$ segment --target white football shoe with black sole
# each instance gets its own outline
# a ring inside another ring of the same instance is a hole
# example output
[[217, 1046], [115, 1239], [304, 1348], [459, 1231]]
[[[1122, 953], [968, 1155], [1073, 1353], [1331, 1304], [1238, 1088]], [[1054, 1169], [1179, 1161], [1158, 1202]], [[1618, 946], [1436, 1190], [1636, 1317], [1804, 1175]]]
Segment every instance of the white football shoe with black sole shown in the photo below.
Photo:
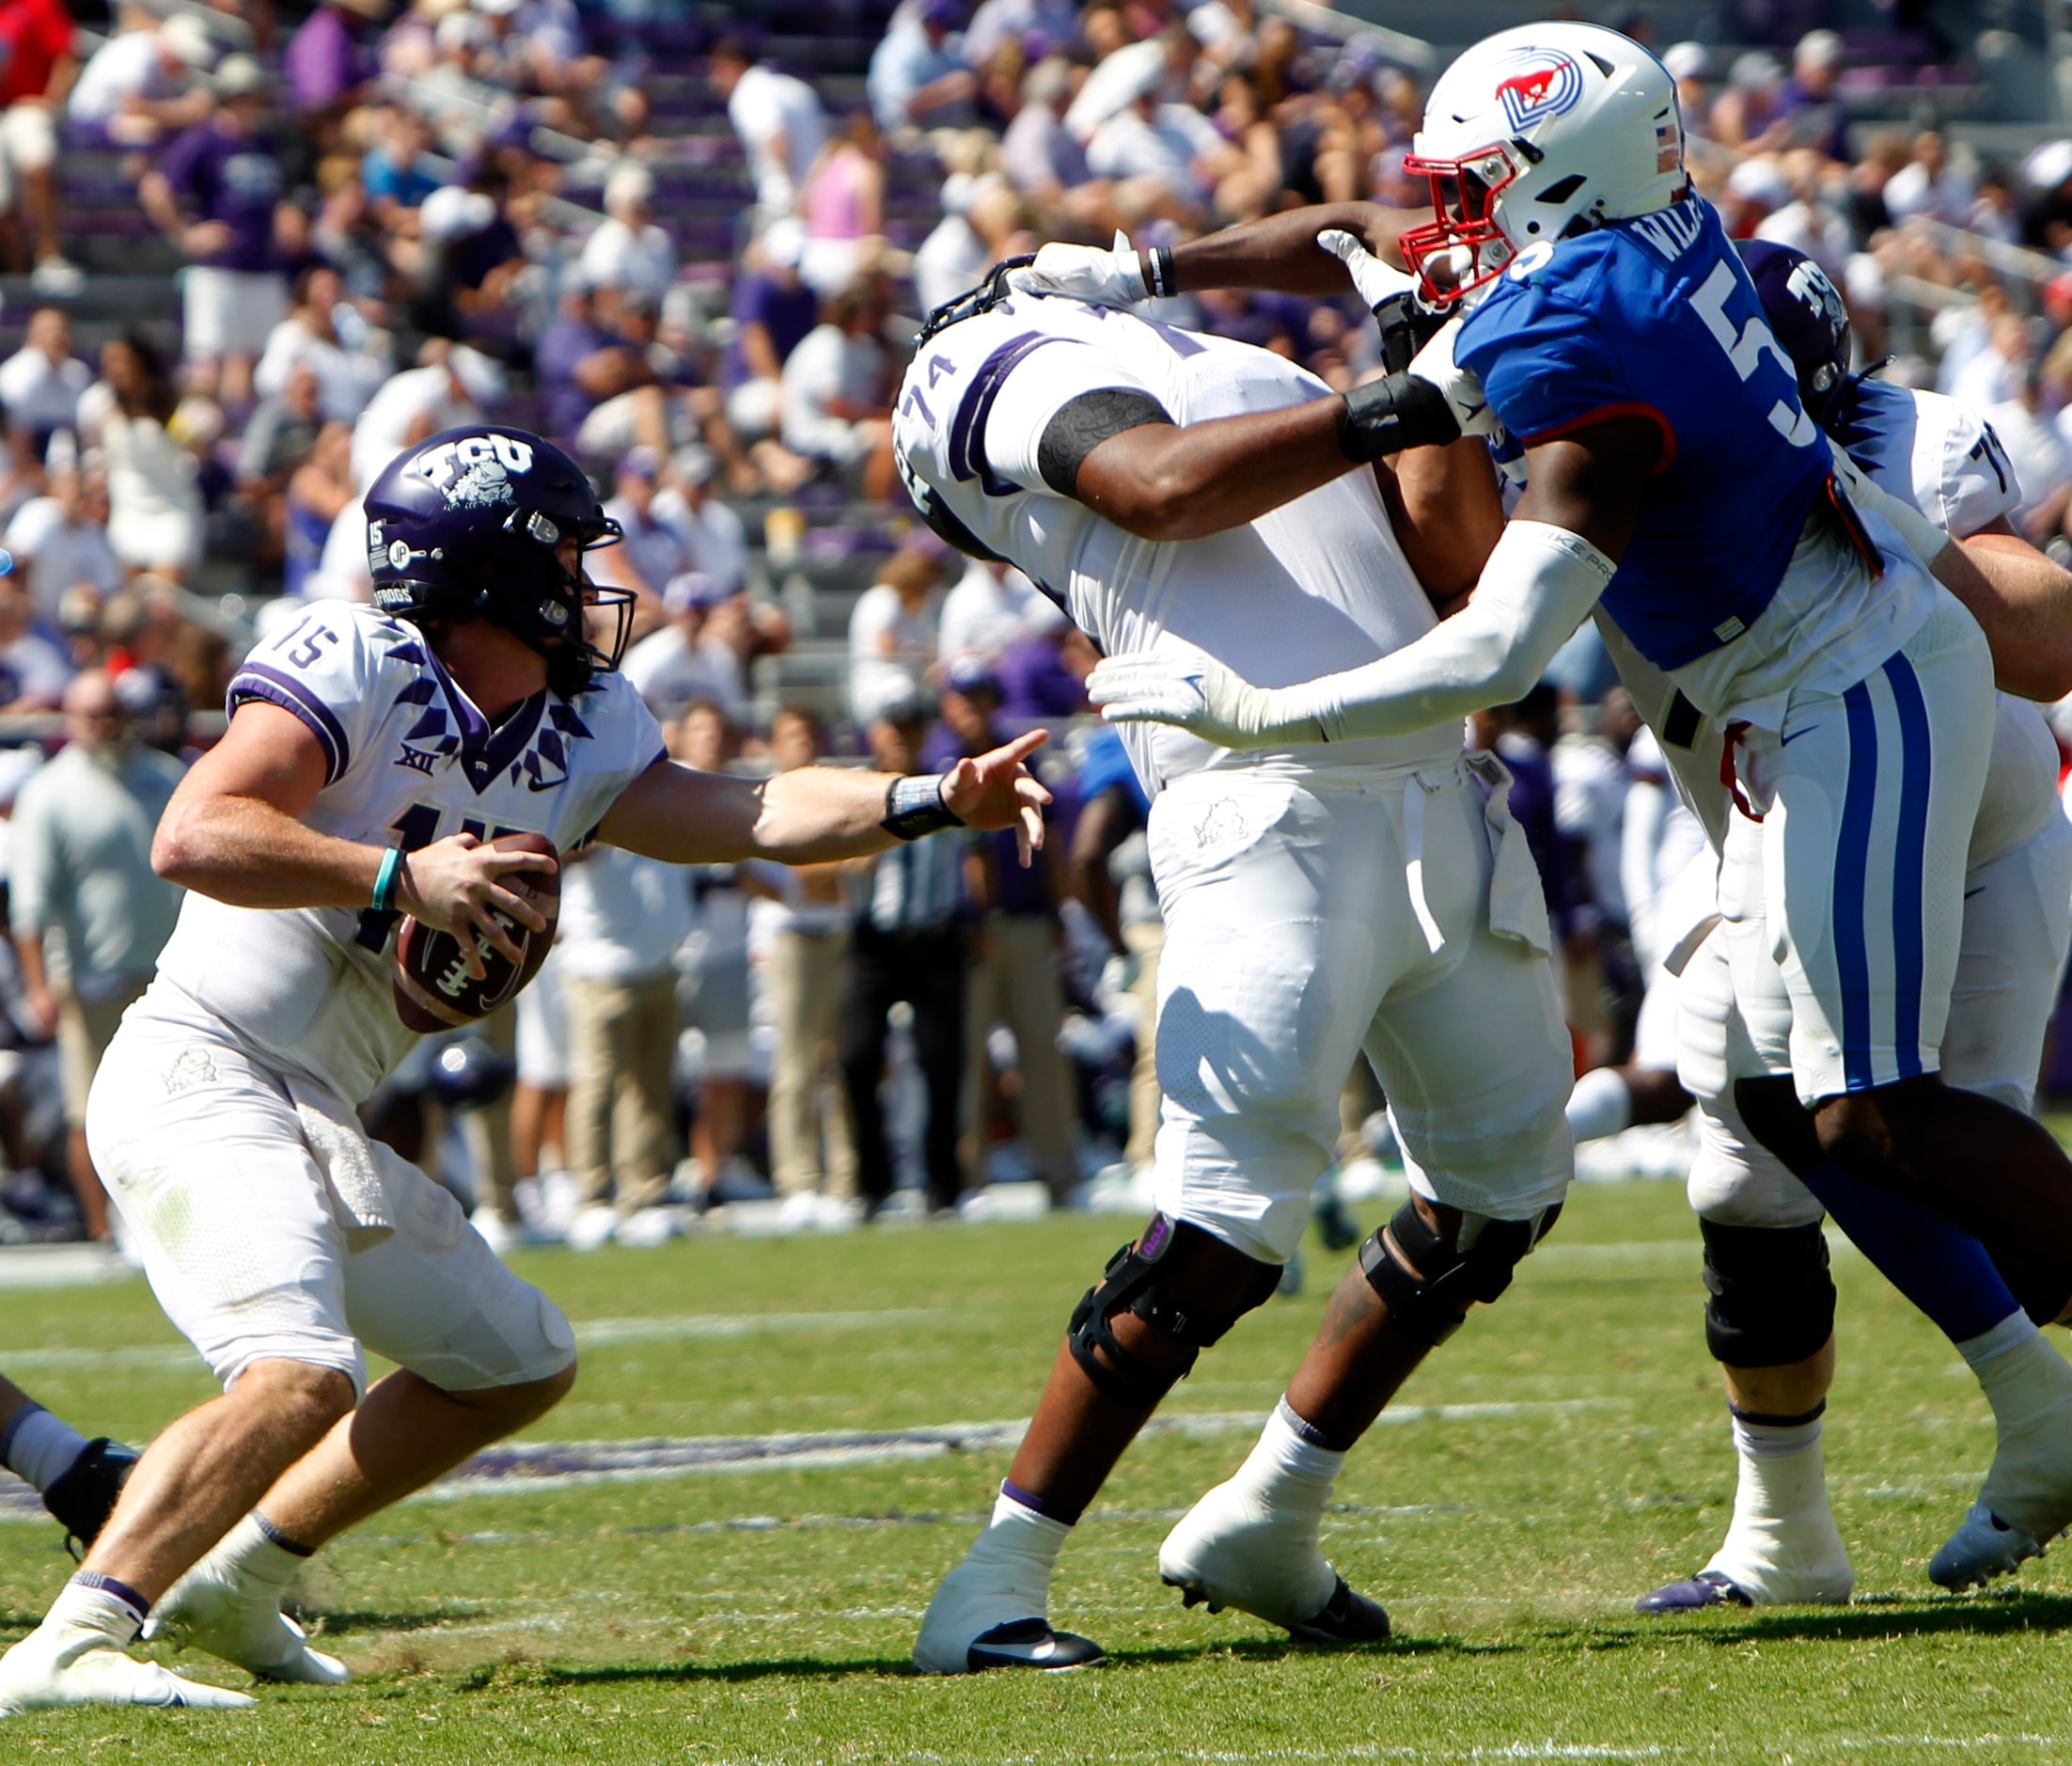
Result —
[[1056, 1672], [1101, 1664], [1107, 1659], [1099, 1645], [1079, 1635], [1054, 1631], [1042, 1610], [1044, 1602], [1037, 1591], [1016, 1587], [1011, 1566], [990, 1560], [982, 1535], [980, 1543], [939, 1585], [926, 1613], [912, 1655], [917, 1667], [930, 1674], [957, 1674], [999, 1669], [1030, 1669]]
[[1169, 1533], [1158, 1554], [1161, 1580], [1181, 1590], [1185, 1606], [1206, 1602], [1212, 1614], [1232, 1606], [1281, 1628], [1304, 1643], [1346, 1646], [1379, 1642], [1389, 1636], [1389, 1621], [1382, 1606], [1352, 1590], [1321, 1553], [1314, 1514], [1280, 1514], [1269, 1507], [1256, 1490], [1235, 1478], [1208, 1491]]

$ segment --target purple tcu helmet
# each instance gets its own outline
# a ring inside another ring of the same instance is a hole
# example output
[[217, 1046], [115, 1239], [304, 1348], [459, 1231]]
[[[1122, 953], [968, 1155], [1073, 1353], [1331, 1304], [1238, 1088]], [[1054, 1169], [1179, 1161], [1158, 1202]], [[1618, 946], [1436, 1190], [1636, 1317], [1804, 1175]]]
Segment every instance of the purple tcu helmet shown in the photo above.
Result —
[[[618, 523], [605, 514], [586, 475], [563, 450], [534, 434], [503, 426], [478, 424], [447, 430], [402, 452], [383, 470], [364, 498], [375, 607], [417, 621], [485, 618], [514, 634], [548, 659], [552, 688], [565, 698], [582, 690], [595, 671], [617, 669], [630, 630], [634, 595], [628, 591], [597, 588], [577, 562], [573, 570], [561, 560], [560, 544], [572, 538], [583, 552], [616, 543], [622, 535]], [[588, 621], [603, 615], [615, 628], [607, 644], [592, 641]]]
[[1749, 240], [1737, 244], [1774, 335], [1796, 367], [1802, 401], [1808, 412], [1824, 430], [1833, 427], [1850, 381], [1851, 326], [1844, 298], [1818, 263], [1797, 248], [1767, 241]]

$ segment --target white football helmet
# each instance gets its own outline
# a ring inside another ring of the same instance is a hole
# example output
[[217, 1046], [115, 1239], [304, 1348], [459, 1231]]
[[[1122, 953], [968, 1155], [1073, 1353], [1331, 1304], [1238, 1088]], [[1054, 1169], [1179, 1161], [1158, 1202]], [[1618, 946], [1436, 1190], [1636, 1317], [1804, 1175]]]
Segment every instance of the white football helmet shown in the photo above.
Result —
[[1434, 87], [1405, 171], [1431, 179], [1436, 220], [1401, 235], [1401, 249], [1430, 300], [1444, 304], [1494, 278], [1523, 249], [1660, 209], [1687, 192], [1674, 81], [1651, 53], [1618, 32], [1593, 24], [1553, 22], [1505, 29], [1463, 53]]

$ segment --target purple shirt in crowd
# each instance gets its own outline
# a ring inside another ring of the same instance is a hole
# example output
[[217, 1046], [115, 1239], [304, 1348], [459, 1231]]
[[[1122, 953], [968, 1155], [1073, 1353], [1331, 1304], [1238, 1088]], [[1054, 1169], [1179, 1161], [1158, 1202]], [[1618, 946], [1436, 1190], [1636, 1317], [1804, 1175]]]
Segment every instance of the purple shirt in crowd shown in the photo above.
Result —
[[1006, 721], [1033, 721], [1073, 715], [1086, 707], [1084, 684], [1062, 664], [1056, 640], [1041, 634], [1015, 640], [999, 657], [996, 666], [1003, 695], [1000, 715]]
[[327, 109], [354, 88], [372, 78], [376, 71], [373, 58], [341, 11], [334, 6], [320, 6], [293, 35], [284, 55], [285, 69], [298, 112]]
[[544, 400], [548, 434], [565, 440], [573, 438], [598, 402], [574, 380], [575, 367], [585, 358], [616, 343], [613, 337], [587, 321], [565, 312], [557, 315], [542, 334], [535, 348], [535, 372]]
[[246, 273], [275, 272], [283, 268], [274, 242], [275, 211], [283, 195], [283, 174], [274, 141], [263, 133], [227, 134], [213, 120], [196, 125], [180, 135], [158, 161], [156, 169], [168, 180], [185, 211], [197, 220], [224, 222], [230, 229], [231, 238], [223, 249], [196, 260], [205, 266]]
[[[755, 273], [739, 277], [730, 311], [737, 325], [758, 322], [766, 328], [780, 364], [785, 360], [799, 342], [818, 323], [818, 301], [812, 290], [802, 285], [792, 289], [771, 277]], [[723, 383], [730, 390], [753, 378], [737, 344], [730, 344], [724, 366]]]

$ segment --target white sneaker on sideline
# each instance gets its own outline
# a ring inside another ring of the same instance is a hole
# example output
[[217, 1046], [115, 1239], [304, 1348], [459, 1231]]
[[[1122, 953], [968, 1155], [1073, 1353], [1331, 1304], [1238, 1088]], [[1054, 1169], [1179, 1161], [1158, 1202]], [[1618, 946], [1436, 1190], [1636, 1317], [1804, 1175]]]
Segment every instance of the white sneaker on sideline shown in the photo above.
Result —
[[569, 1225], [566, 1243], [576, 1252], [592, 1252], [612, 1241], [620, 1224], [620, 1219], [614, 1208], [603, 1204], [589, 1204], [580, 1208]]
[[493, 1206], [485, 1206], [477, 1209], [470, 1217], [471, 1223], [499, 1258], [512, 1250], [558, 1244], [562, 1241], [557, 1237], [542, 1230], [524, 1219], [517, 1222], [507, 1221]]
[[669, 1205], [658, 1205], [639, 1209], [618, 1222], [614, 1236], [617, 1243], [627, 1248], [654, 1248], [684, 1234], [685, 1228], [683, 1210]]

